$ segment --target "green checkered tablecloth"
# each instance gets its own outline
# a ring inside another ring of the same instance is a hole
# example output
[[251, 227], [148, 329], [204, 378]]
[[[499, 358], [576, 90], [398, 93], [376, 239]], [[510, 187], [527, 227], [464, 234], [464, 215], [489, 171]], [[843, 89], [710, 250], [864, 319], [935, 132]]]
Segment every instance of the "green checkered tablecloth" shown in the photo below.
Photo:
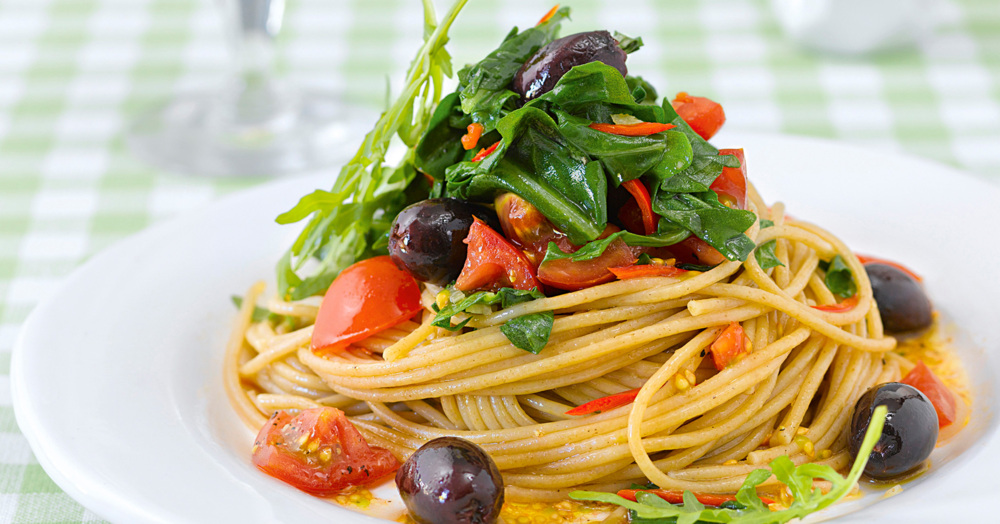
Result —
[[[84, 259], [112, 243], [153, 223], [203, 205], [224, 194], [265, 180], [206, 180], [158, 171], [132, 158], [122, 134], [130, 118], [143, 108], [179, 92], [217, 85], [228, 62], [218, 12], [212, 0], [0, 0], [0, 522], [93, 522], [101, 519], [63, 494], [39, 466], [15, 422], [9, 390], [10, 353], [20, 327], [32, 308]], [[1000, 183], [1000, 0], [941, 0], [938, 30], [918, 47], [862, 58], [807, 53], [784, 37], [766, 0], [675, 1], [643, 0], [575, 0], [572, 31], [606, 27], [645, 37], [647, 46], [629, 60], [629, 66], [669, 94], [683, 90], [721, 100], [729, 116], [728, 129], [779, 132], [826, 137], [928, 158], [968, 170], [981, 178]], [[374, 114], [383, 102], [386, 75], [397, 86], [422, 33], [418, 0], [291, 0], [280, 42], [280, 69], [295, 83], [324, 87]], [[531, 25], [549, 6], [539, 2], [472, 0], [453, 32], [452, 52], [459, 64], [471, 61], [496, 45], [511, 25]]]

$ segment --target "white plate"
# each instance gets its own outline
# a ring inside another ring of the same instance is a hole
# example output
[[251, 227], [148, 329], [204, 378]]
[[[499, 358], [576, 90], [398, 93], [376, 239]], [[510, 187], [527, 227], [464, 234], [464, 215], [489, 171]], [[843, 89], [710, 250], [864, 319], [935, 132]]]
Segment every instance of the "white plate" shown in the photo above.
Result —
[[[273, 218], [315, 187], [328, 187], [329, 175], [274, 182], [227, 198], [200, 211], [150, 229], [115, 245], [78, 269], [58, 292], [40, 304], [23, 327], [14, 351], [11, 375], [17, 420], [43, 467], [64, 491], [100, 515], [115, 522], [365, 523], [376, 519], [352, 513], [295, 490], [258, 472], [248, 461], [252, 435], [230, 409], [221, 385], [223, 347], [234, 312], [229, 296], [242, 293], [253, 281], [271, 276], [275, 262], [297, 233], [300, 226], [278, 227]], [[716, 144], [745, 146], [750, 175], [768, 201], [783, 200], [792, 215], [822, 224], [861, 252], [903, 261], [921, 274], [936, 305], [958, 328], [957, 343], [976, 394], [973, 421], [958, 438], [933, 453], [933, 471], [906, 485], [902, 494], [869, 507], [877, 496], [835, 507], [828, 517], [863, 507], [862, 511], [842, 517], [844, 521], [962, 521], [979, 517], [993, 495], [995, 458], [999, 452], [995, 359], [985, 353], [1000, 346], [1000, 281], [995, 274], [1000, 252], [995, 229], [1000, 223], [1000, 190], [944, 166], [813, 139], [752, 135], [719, 137]]]

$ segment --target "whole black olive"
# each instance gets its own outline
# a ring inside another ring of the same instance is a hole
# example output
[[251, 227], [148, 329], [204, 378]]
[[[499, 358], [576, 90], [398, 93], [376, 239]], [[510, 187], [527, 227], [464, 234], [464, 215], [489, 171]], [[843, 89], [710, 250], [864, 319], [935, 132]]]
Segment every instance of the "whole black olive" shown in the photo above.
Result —
[[906, 273], [892, 266], [873, 262], [864, 266], [870, 280], [884, 328], [888, 331], [899, 332], [921, 329], [930, 325], [932, 321], [932, 305], [919, 283]]
[[463, 267], [467, 253], [467, 245], [463, 243], [473, 222], [473, 216], [477, 216], [498, 231], [499, 223], [494, 213], [486, 207], [451, 198], [425, 200], [411, 205], [400, 212], [391, 225], [388, 248], [391, 258], [399, 268], [408, 272], [418, 280], [443, 286], [458, 277]]
[[420, 524], [485, 524], [497, 522], [504, 497], [503, 481], [498, 469], [492, 459], [478, 446], [466, 440], [453, 437], [442, 437], [429, 441], [414, 452], [396, 473], [395, 480], [403, 501], [413, 519]]
[[525, 62], [515, 76], [512, 85], [513, 90], [522, 95], [524, 102], [533, 99], [551, 90], [562, 76], [575, 66], [598, 61], [615, 68], [624, 76], [628, 73], [625, 63], [627, 55], [608, 31], [592, 31], [567, 36], [556, 40], [544, 46]]
[[938, 435], [938, 419], [934, 407], [924, 394], [912, 386], [896, 382], [878, 385], [868, 390], [857, 402], [851, 422], [849, 448], [852, 458], [856, 458], [876, 405], [885, 405], [888, 411], [882, 433], [870, 456], [864, 472], [868, 476], [877, 479], [885, 479], [897, 476], [914, 469], [927, 459], [934, 448]]

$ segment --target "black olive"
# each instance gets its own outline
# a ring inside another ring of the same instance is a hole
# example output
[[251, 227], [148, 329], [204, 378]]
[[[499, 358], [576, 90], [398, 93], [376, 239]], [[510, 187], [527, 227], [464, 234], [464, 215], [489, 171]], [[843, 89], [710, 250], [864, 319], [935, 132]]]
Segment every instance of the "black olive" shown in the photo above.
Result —
[[934, 407], [924, 394], [912, 386], [896, 382], [878, 385], [868, 390], [857, 402], [851, 422], [849, 448], [852, 458], [856, 458], [876, 405], [885, 405], [888, 411], [882, 433], [869, 457], [864, 473], [874, 479], [886, 479], [903, 474], [914, 469], [926, 460], [934, 448], [938, 435], [938, 418]]
[[504, 488], [502, 478], [495, 463], [480, 447], [466, 440], [453, 437], [442, 437], [429, 441], [414, 452], [396, 473], [395, 480], [403, 501], [413, 519], [420, 524], [485, 524], [497, 522], [504, 497]]
[[524, 102], [533, 99], [551, 90], [562, 76], [575, 66], [598, 61], [617, 69], [624, 76], [628, 74], [625, 63], [627, 55], [608, 31], [592, 31], [567, 36], [556, 40], [544, 46], [525, 62], [515, 76], [512, 85], [513, 90], [522, 95]]
[[888, 331], [899, 332], [921, 329], [930, 325], [932, 321], [932, 305], [919, 283], [906, 273], [892, 266], [873, 262], [864, 266], [871, 283], [884, 328]]
[[440, 285], [444, 285], [456, 279], [463, 267], [467, 253], [467, 246], [463, 241], [468, 234], [474, 216], [478, 217], [496, 230], [500, 229], [495, 213], [485, 207], [451, 198], [425, 200], [411, 205], [400, 212], [395, 218], [391, 227], [388, 248], [391, 258], [399, 268], [408, 272], [418, 280]]

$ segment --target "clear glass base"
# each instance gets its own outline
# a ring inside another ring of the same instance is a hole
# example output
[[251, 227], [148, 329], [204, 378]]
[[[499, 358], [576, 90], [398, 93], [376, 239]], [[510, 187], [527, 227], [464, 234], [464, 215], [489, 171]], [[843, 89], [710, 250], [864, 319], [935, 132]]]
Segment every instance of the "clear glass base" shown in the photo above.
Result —
[[279, 88], [269, 82], [247, 82], [220, 93], [184, 95], [142, 115], [133, 122], [128, 134], [128, 145], [137, 157], [157, 167], [188, 174], [223, 177], [280, 175], [326, 167], [346, 161], [358, 147], [375, 114], [346, 105], [336, 97], [324, 93]]

